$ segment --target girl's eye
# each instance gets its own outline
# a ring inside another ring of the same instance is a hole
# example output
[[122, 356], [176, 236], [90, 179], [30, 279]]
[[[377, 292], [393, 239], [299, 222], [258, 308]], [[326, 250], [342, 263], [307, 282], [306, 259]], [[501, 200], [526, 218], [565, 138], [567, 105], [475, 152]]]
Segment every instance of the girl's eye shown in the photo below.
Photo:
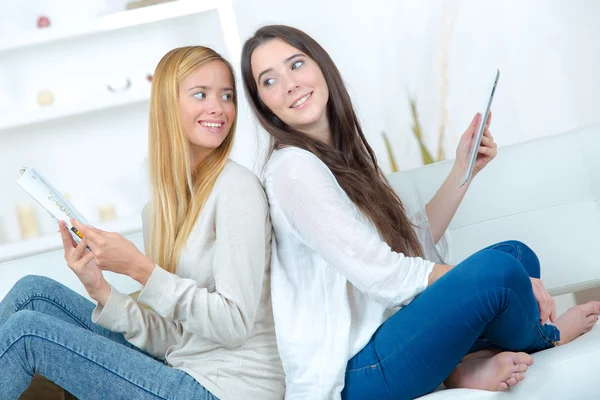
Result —
[[274, 84], [275, 83], [275, 79], [273, 78], [269, 78], [265, 80], [264, 83], [266, 86], [270, 86]]
[[234, 96], [230, 93], [226, 93], [228, 94], [223, 94], [221, 98], [223, 100], [227, 101], [232, 99], [233, 97]]
[[198, 98], [199, 99], [204, 99], [206, 97], [204, 93], [203, 92], [199, 92], [195, 94], [194, 93], [194, 97]]
[[303, 65], [303, 61], [297, 61], [292, 64], [292, 70], [298, 69], [299, 68]]

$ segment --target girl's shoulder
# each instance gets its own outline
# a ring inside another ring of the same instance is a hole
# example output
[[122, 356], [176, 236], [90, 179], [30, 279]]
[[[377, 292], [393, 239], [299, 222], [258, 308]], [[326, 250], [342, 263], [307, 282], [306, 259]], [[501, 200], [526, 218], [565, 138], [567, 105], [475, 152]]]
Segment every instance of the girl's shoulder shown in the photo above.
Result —
[[226, 182], [231, 183], [238, 181], [241, 182], [259, 182], [256, 174], [249, 169], [243, 166], [232, 160], [229, 160], [225, 166], [218, 180]]
[[264, 196], [264, 193], [262, 185], [256, 174], [249, 169], [232, 160], [229, 160], [222, 172], [215, 186], [214, 191], [216, 195], [224, 194], [227, 195], [243, 195], [245, 199], [253, 195], [260, 197]]
[[288, 146], [280, 149], [274, 150], [269, 159], [267, 165], [284, 159], [291, 158], [303, 157], [310, 158], [317, 160], [319, 160], [319, 158], [309, 151], [293, 146]]
[[265, 172], [265, 178], [271, 175], [282, 167], [287, 169], [292, 168], [314, 168], [321, 169], [324, 171], [329, 171], [329, 168], [315, 155], [311, 152], [297, 147], [290, 146], [273, 151], [266, 165]]

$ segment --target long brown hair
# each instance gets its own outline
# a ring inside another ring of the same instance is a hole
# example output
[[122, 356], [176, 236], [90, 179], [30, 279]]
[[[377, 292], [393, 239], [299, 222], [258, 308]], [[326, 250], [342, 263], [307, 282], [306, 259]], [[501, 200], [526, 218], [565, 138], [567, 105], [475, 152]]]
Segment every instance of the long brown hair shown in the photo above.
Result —
[[[227, 163], [233, 144], [235, 134], [237, 115], [237, 96], [233, 68], [224, 58], [212, 49], [201, 46], [189, 46], [172, 49], [161, 59], [154, 74], [150, 99], [149, 132], [149, 162], [151, 190], [150, 215], [150, 238], [147, 251], [149, 258], [169, 272], [176, 273], [178, 261], [196, 221], [218, 178]], [[196, 71], [201, 66], [214, 61], [222, 62], [229, 69], [233, 83], [233, 101], [236, 108], [236, 115], [229, 132], [221, 145], [215, 149], [196, 168], [192, 165], [190, 154], [190, 145], [181, 122], [178, 91], [180, 83]]]
[[[268, 25], [257, 30], [253, 36], [245, 42], [242, 53], [242, 77], [250, 104], [258, 120], [271, 137], [268, 156], [275, 150], [290, 146], [301, 148], [314, 154], [331, 170], [339, 184], [352, 201], [372, 222], [384, 240], [394, 251], [411, 256], [423, 256], [423, 251], [400, 199], [391, 187], [379, 167], [374, 152], [367, 142], [340, 73], [328, 53], [311, 37], [298, 29], [282, 25]], [[275, 115], [261, 100], [252, 70], [251, 57], [255, 49], [267, 42], [275, 39], [282, 40], [305, 54], [317, 63], [323, 74], [329, 90], [329, 99], [327, 105], [327, 114], [333, 141], [333, 147], [291, 127]]]

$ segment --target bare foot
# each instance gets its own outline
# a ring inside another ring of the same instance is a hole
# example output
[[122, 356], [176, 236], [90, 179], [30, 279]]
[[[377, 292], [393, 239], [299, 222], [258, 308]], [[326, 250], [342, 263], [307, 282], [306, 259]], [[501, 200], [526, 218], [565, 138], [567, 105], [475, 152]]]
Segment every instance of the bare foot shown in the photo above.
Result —
[[462, 360], [461, 362], [467, 361], [469, 360], [485, 358], [490, 358], [502, 352], [502, 351], [498, 349], [494, 349], [492, 350], [482, 350], [475, 352], [467, 354]]
[[491, 357], [471, 358], [465, 361], [461, 362], [444, 383], [447, 388], [462, 388], [479, 389], [493, 391], [506, 391], [510, 387], [517, 385], [520, 381], [524, 379], [524, 373], [533, 362], [533, 358], [525, 353], [503, 352]]
[[560, 332], [560, 345], [565, 344], [570, 342], [591, 330], [598, 320], [598, 316], [600, 313], [600, 302], [596, 301], [590, 301], [590, 302], [580, 305], [572, 307], [559, 317], [557, 319], [554, 325], [557, 327]]

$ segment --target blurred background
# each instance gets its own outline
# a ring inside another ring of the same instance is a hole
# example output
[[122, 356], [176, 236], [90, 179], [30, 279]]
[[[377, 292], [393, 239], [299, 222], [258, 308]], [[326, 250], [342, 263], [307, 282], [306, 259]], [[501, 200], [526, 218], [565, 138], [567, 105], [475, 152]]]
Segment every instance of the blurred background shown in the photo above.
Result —
[[[458, 138], [487, 100], [489, 84], [497, 68], [502, 72], [493, 107], [492, 133], [500, 147], [593, 124], [599, 121], [600, 53], [595, 41], [600, 33], [600, 2], [592, 0], [557, 1], [476, 0], [307, 0], [289, 3], [278, 0], [186, 0], [166, 1], [86, 0], [0, 0], [0, 211], [0, 262], [60, 247], [54, 221], [15, 183], [21, 167], [34, 167], [59, 190], [96, 226], [125, 234], [140, 231], [140, 212], [147, 199], [147, 118], [152, 74], [158, 61], [170, 49], [185, 45], [208, 45], [225, 55], [238, 68], [242, 42], [264, 23], [285, 23], [305, 30], [324, 46], [341, 70], [369, 140], [385, 172], [411, 169], [425, 163], [423, 148], [432, 161], [453, 158]], [[240, 91], [240, 117], [233, 159], [258, 173], [263, 161], [265, 135], [257, 126]]]

